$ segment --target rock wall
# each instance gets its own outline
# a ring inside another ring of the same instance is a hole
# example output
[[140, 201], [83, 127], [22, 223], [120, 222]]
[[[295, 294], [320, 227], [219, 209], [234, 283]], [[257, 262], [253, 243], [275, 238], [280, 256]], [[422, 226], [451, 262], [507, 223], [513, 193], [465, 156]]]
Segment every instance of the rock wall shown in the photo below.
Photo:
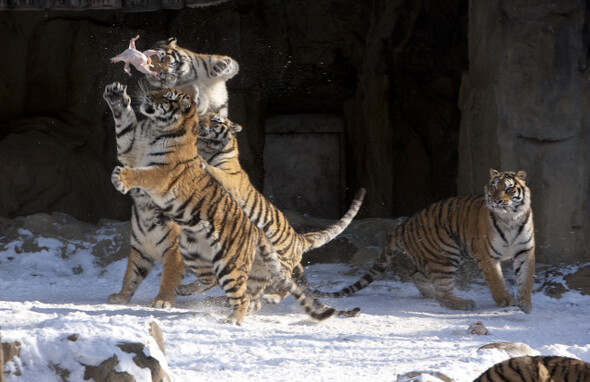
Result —
[[[129, 216], [129, 200], [115, 192], [108, 179], [116, 160], [112, 121], [101, 95], [105, 85], [115, 80], [137, 87], [139, 73], [127, 78], [120, 64], [110, 64], [108, 59], [126, 48], [129, 38], [140, 33], [139, 49], [173, 35], [183, 45], [198, 52], [227, 54], [240, 61], [240, 74], [230, 81], [230, 117], [245, 127], [240, 136], [241, 162], [261, 189], [265, 178], [263, 158], [267, 121], [270, 117], [286, 118], [290, 115], [330, 115], [344, 122], [343, 140], [342, 191], [325, 189], [314, 196], [320, 203], [337, 198], [343, 213], [357, 188], [363, 185], [369, 190], [361, 216], [403, 216], [438, 198], [454, 194], [457, 153], [456, 142], [460, 116], [457, 101], [460, 78], [466, 64], [466, 1], [439, 2], [339, 0], [319, 1], [237, 0], [210, 7], [137, 13], [114, 10], [58, 11], [0, 11], [0, 41], [5, 59], [0, 61], [0, 179], [0, 216], [7, 217], [58, 210], [90, 222], [100, 218], [125, 219]], [[291, 158], [284, 158], [286, 172]]]
[[536, 0], [532, 1], [471, 1], [469, 7], [469, 70], [463, 78], [459, 103], [462, 113], [459, 147], [459, 168], [458, 187], [459, 193], [480, 192], [488, 177], [489, 168], [518, 170], [523, 168], [528, 174], [527, 184], [531, 187], [535, 218], [538, 260], [547, 263], [572, 262], [576, 260], [590, 261], [590, 251], [587, 247], [589, 220], [587, 204], [589, 193], [589, 141], [588, 88], [590, 71], [579, 68], [580, 57], [584, 62], [587, 52], [583, 35], [585, 7], [586, 2], [573, 0], [560, 2]]
[[[360, 185], [369, 189], [360, 217], [394, 217], [407, 215], [436, 200], [457, 194], [480, 193], [490, 168], [527, 170], [533, 195], [539, 260], [546, 263], [570, 262], [590, 259], [586, 245], [589, 221], [588, 126], [588, 87], [587, 50], [590, 39], [585, 0], [570, 0], [556, 3], [545, 0], [475, 2], [471, 1], [347, 0], [314, 1], [237, 0], [210, 7], [129, 14], [120, 10], [64, 11], [0, 11], [0, 39], [4, 58], [0, 63], [0, 217], [59, 211], [89, 222], [102, 218], [125, 219], [129, 216], [129, 200], [115, 192], [108, 177], [116, 161], [112, 120], [101, 94], [105, 85], [117, 79], [136, 89], [140, 74], [128, 77], [119, 66], [107, 60], [125, 48], [130, 37], [140, 33], [139, 48], [145, 48], [158, 40], [174, 36], [185, 46], [198, 52], [228, 54], [241, 62], [240, 74], [230, 81], [230, 117], [245, 127], [240, 136], [241, 161], [260, 190], [265, 182], [264, 157], [266, 135], [272, 133], [269, 121], [301, 115], [318, 120], [327, 115], [343, 122], [341, 156], [342, 192], [325, 188], [314, 193], [319, 205], [340, 198], [341, 214]], [[292, 150], [284, 160], [285, 171], [315, 150]]]

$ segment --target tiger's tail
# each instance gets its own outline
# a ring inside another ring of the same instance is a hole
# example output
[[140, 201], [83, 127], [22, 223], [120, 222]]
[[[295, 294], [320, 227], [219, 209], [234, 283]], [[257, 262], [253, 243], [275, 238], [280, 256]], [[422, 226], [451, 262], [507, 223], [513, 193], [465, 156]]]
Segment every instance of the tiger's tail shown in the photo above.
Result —
[[336, 292], [325, 292], [317, 290], [313, 290], [313, 295], [317, 297], [328, 298], [337, 298], [349, 296], [363, 289], [369, 285], [374, 281], [376, 277], [384, 273], [386, 269], [386, 265], [382, 265], [381, 263], [375, 263], [367, 273], [354, 283]]
[[390, 236], [389, 243], [383, 251], [382, 254], [378, 260], [367, 272], [367, 273], [354, 283], [336, 292], [326, 292], [315, 290], [312, 292], [314, 296], [325, 298], [336, 298], [349, 296], [366, 287], [372, 283], [375, 279], [386, 271], [387, 267], [391, 264], [394, 254], [399, 251], [397, 244], [397, 228]]
[[289, 292], [296, 300], [305, 312], [307, 314], [314, 320], [321, 321], [333, 316], [350, 317], [356, 317], [360, 312], [360, 308], [357, 307], [350, 310], [343, 310], [331, 307], [326, 305], [314, 297], [306, 295], [302, 289], [296, 283], [289, 279], [283, 279], [284, 288], [289, 290]]
[[303, 244], [303, 253], [322, 246], [343, 232], [349, 225], [358, 212], [363, 202], [366, 192], [366, 188], [361, 188], [356, 194], [347, 212], [338, 222], [323, 230], [301, 234], [304, 239]]
[[314, 297], [307, 296], [302, 288], [293, 281], [290, 276], [285, 276], [281, 270], [281, 266], [276, 252], [269, 246], [262, 246], [262, 250], [261, 255], [269, 270], [274, 276], [279, 278], [283, 284], [281, 288], [289, 291], [293, 296], [305, 312], [314, 320], [321, 321], [335, 315], [345, 317], [356, 317], [360, 312], [360, 308], [355, 308], [351, 310], [343, 310], [334, 308], [326, 305]]

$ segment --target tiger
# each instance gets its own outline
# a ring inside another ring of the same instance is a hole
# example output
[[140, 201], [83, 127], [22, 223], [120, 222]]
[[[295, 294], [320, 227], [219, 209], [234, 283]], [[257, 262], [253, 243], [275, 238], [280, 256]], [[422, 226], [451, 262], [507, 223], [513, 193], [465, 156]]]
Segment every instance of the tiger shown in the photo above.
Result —
[[577, 359], [559, 356], [522, 356], [512, 358], [496, 364], [488, 369], [473, 381], [476, 382], [497, 382], [501, 381], [520, 382], [585, 382], [590, 381], [590, 364]]
[[220, 55], [199, 54], [178, 46], [176, 38], [172, 37], [166, 40], [159, 41], [152, 47], [157, 53], [152, 60], [152, 71], [156, 75], [146, 75], [145, 78], [149, 84], [157, 89], [168, 88], [176, 88], [190, 94], [198, 106], [199, 113], [214, 112], [224, 116], [228, 116], [228, 95], [226, 82], [239, 73], [239, 64], [231, 57]]
[[[442, 306], [457, 310], [472, 310], [475, 306], [475, 301], [459, 298], [453, 294], [454, 276], [463, 258], [469, 256], [477, 262], [494, 300], [499, 307], [517, 305], [521, 311], [529, 314], [532, 310], [531, 297], [533, 285], [535, 262], [534, 252], [535, 248], [533, 216], [531, 205], [531, 193], [525, 182], [527, 175], [524, 170], [500, 172], [490, 168], [490, 180], [484, 188], [484, 194], [450, 198], [433, 204], [405, 220], [392, 231], [386, 248], [370, 270], [356, 282], [337, 292], [314, 291], [315, 295], [321, 297], [337, 297], [348, 296], [367, 286], [390, 265], [395, 254], [404, 252], [409, 256], [415, 268], [412, 278], [423, 297], [436, 299]], [[513, 298], [506, 288], [501, 269], [501, 261], [513, 259], [513, 268], [516, 276], [517, 290], [517, 300]]]
[[139, 188], [148, 194], [164, 214], [180, 227], [179, 246], [184, 264], [202, 281], [214, 276], [216, 283], [208, 282], [209, 286], [220, 285], [229, 299], [233, 311], [224, 321], [240, 325], [251, 306], [259, 307], [258, 301], [269, 280], [280, 280], [280, 287], [292, 294], [307, 314], [315, 320], [323, 320], [334, 315], [352, 317], [358, 315], [361, 309], [341, 310], [329, 307], [314, 298], [309, 298], [291, 278], [290, 272], [282, 266], [276, 251], [262, 230], [256, 227], [221, 184], [206, 171], [206, 163], [197, 152], [197, 138], [199, 126], [197, 107], [191, 95], [174, 89], [150, 91], [141, 102], [140, 110], [148, 119], [141, 125], [146, 135], [137, 155], [145, 155], [147, 165], [131, 167], [114, 167], [111, 180], [116, 189], [124, 194], [135, 188]]
[[[178, 236], [180, 229], [171, 221], [163, 222], [161, 214], [148, 196], [140, 190], [132, 190], [130, 194], [132, 198], [130, 252], [127, 265], [120, 292], [112, 294], [107, 298], [110, 304], [127, 304], [157, 261], [163, 264], [159, 293], [149, 304], [156, 308], [170, 308], [175, 301], [176, 295], [174, 288], [180, 284], [185, 269], [178, 248]], [[177, 46], [175, 37], [170, 39], [156, 43], [157, 53], [152, 60], [157, 76], [149, 75], [145, 77], [151, 85], [158, 87], [167, 87], [171, 84], [186, 84], [196, 102], [201, 102], [203, 111], [214, 110], [222, 115], [228, 115], [228, 96], [225, 82], [235, 76], [239, 70], [239, 64], [233, 59], [226, 56], [197, 54]], [[138, 159], [144, 156], [129, 154], [138, 150], [135, 146], [145, 134], [144, 128], [135, 129], [137, 122], [135, 114], [131, 109], [130, 99], [121, 85], [113, 85], [105, 90], [103, 96], [110, 108], [114, 119], [117, 142], [117, 158], [123, 165], [132, 166], [141, 165]], [[148, 91], [142, 85], [142, 92]], [[119, 97], [119, 93], [124, 94], [123, 98]]]
[[[240, 125], [216, 113], [209, 112], [200, 117], [200, 125], [197, 143], [198, 152], [207, 163], [206, 170], [217, 179], [238, 203], [258, 228], [262, 229], [276, 250], [283, 265], [288, 269], [293, 270], [293, 277], [300, 280], [300, 285], [306, 285], [303, 268], [301, 264], [302, 254], [312, 249], [320, 247], [338, 235], [348, 226], [359, 210], [366, 192], [364, 188], [360, 189], [346, 214], [335, 224], [321, 231], [300, 234], [296, 232], [282, 212], [264, 197], [251, 183], [248, 175], [242, 168], [239, 161], [238, 141], [236, 135], [242, 129]], [[286, 292], [270, 288], [261, 298], [267, 303], [278, 303], [286, 296]], [[199, 281], [192, 284], [179, 286], [175, 289], [179, 295], [188, 295], [200, 292]]]

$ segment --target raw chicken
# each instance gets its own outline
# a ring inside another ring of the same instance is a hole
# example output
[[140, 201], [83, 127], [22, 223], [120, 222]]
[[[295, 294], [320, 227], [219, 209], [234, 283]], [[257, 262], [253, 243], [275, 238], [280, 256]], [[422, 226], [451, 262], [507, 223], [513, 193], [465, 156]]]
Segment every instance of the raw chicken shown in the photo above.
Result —
[[140, 36], [138, 35], [129, 41], [129, 48], [120, 54], [110, 59], [112, 63], [121, 62], [125, 62], [124, 71], [131, 77], [130, 63], [140, 72], [151, 75], [157, 75], [149, 69], [152, 68], [150, 56], [156, 55], [160, 52], [156, 50], [149, 50], [142, 52], [138, 51], [135, 46], [135, 42]]

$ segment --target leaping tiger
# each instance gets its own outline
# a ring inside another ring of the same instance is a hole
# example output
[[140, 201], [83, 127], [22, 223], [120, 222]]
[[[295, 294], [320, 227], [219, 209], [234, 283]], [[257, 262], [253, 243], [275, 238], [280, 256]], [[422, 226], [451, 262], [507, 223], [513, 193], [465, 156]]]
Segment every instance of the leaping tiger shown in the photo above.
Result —
[[[145, 132], [143, 144], [134, 147], [146, 147], [135, 155], [145, 155], [147, 165], [132, 167], [115, 167], [111, 180], [119, 192], [125, 193], [138, 187], [148, 194], [165, 215], [181, 227], [179, 236], [180, 250], [184, 263], [202, 280], [204, 272], [211, 272], [230, 300], [232, 312], [225, 321], [240, 324], [250, 305], [258, 307], [257, 301], [269, 281], [279, 280], [281, 288], [293, 294], [306, 313], [316, 320], [323, 320], [333, 315], [356, 316], [361, 309], [345, 311], [328, 307], [316, 300], [308, 298], [292, 280], [290, 270], [283, 267], [276, 252], [263, 232], [254, 225], [226, 190], [204, 168], [208, 164], [197, 154], [198, 114], [191, 96], [171, 88], [147, 93], [139, 109], [147, 118], [134, 127]], [[122, 90], [121, 84], [112, 84], [112, 88]], [[124, 92], [117, 92], [123, 100]]]
[[[178, 249], [178, 240], [179, 228], [172, 222], [161, 222], [159, 210], [144, 192], [133, 189], [130, 193], [133, 200], [131, 215], [130, 253], [120, 292], [112, 294], [108, 297], [109, 303], [122, 304], [128, 303], [141, 283], [149, 273], [156, 261], [163, 263], [163, 267], [159, 292], [149, 305], [159, 308], [171, 307], [176, 297], [174, 288], [180, 284], [185, 270]], [[154, 48], [158, 53], [152, 57], [153, 69], [158, 76], [150, 75], [146, 76], [149, 83], [157, 87], [165, 87], [175, 85], [183, 85], [190, 89], [195, 101], [202, 100], [201, 112], [213, 110], [227, 116], [228, 96], [225, 82], [237, 74], [239, 66], [235, 60], [226, 56], [198, 54], [177, 46], [175, 37], [156, 43]], [[124, 166], [139, 166], [148, 164], [140, 162], [145, 159], [137, 145], [147, 133], [140, 128], [136, 129], [137, 119], [131, 108], [130, 100], [122, 86], [107, 86], [103, 95], [112, 112], [117, 140], [117, 158]]]
[[148, 83], [158, 89], [167, 88], [175, 88], [191, 95], [198, 106], [199, 113], [214, 112], [224, 116], [228, 116], [228, 95], [226, 82], [237, 74], [239, 70], [239, 64], [229, 56], [217, 55], [199, 54], [178, 46], [176, 37], [157, 42], [152, 49], [163, 53], [156, 55], [152, 62], [152, 71], [157, 74], [146, 76]]

